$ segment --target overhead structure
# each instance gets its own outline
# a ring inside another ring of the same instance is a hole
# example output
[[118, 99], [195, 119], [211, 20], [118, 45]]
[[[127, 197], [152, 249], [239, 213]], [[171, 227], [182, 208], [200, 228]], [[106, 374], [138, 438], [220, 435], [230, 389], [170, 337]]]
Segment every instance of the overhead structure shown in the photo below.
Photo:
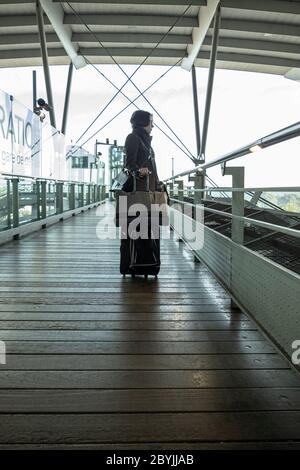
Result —
[[199, 11], [198, 18], [199, 26], [193, 29], [192, 34], [192, 44], [187, 46], [187, 50], [188, 56], [182, 59], [181, 67], [186, 70], [190, 71], [195, 61], [198, 56], [203, 43], [209, 29], [214, 16], [220, 2], [220, 0], [207, 0], [207, 6], [200, 6]]
[[[147, 64], [171, 65], [183, 58], [183, 64], [190, 63], [196, 51], [195, 66], [209, 67], [213, 28], [212, 22], [206, 32], [199, 18], [199, 14], [209, 10], [218, 1], [214, 0], [145, 0], [105, 1], [99, 0], [80, 2], [76, 1], [62, 2], [58, 0], [42, 0], [42, 5], [46, 12], [44, 19], [49, 60], [49, 64], [69, 64], [71, 59], [75, 67], [85, 63], [83, 56], [93, 63], [113, 63], [107, 49], [119, 63], [139, 64], [160, 40], [161, 41], [147, 60]], [[220, 0], [222, 15], [217, 62], [217, 68], [272, 73], [286, 75], [292, 69], [299, 69], [300, 59], [300, 2], [295, 0]], [[41, 65], [41, 57], [35, 11], [35, 2], [26, 0], [0, 2], [0, 67], [35, 65]], [[199, 27], [203, 27], [200, 51], [197, 52], [195, 37]], [[175, 25], [162, 41], [161, 39], [175, 22]], [[101, 47], [99, 40], [105, 47]]]
[[49, 115], [50, 113], [50, 121], [52, 126], [56, 129], [56, 123], [54, 106], [52, 90], [50, 72], [49, 66], [48, 55], [44, 25], [43, 10], [39, 0], [36, 0], [36, 14], [39, 36], [40, 47], [41, 49], [41, 54], [43, 65], [45, 84], [47, 95], [47, 100], [49, 104], [50, 108]]
[[82, 56], [77, 54], [77, 49], [72, 42], [72, 28], [68, 25], [64, 24], [64, 10], [60, 4], [56, 3], [52, 0], [39, 0], [41, 5], [49, 20], [53, 28], [66, 52], [76, 69], [82, 68], [86, 65], [86, 61]]

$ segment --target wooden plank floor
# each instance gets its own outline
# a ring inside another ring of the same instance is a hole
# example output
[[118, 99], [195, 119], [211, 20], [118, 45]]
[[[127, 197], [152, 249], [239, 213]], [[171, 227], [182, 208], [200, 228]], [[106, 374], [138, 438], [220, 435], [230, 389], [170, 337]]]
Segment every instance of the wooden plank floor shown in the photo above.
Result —
[[7, 342], [7, 364], [0, 367], [0, 449], [17, 448], [155, 449], [300, 448], [300, 379], [246, 315], [231, 311], [229, 297], [203, 264], [194, 263], [192, 254], [180, 243], [173, 239], [161, 242], [162, 268], [158, 279], [124, 278], [119, 275], [119, 240], [98, 240], [95, 229], [112, 209], [107, 205], [80, 215], [18, 241], [0, 247], [0, 340]]

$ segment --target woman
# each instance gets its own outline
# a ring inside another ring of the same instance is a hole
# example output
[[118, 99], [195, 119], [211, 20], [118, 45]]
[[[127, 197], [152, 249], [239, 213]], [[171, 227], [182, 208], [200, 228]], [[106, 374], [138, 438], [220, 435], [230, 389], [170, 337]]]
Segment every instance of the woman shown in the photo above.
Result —
[[[132, 132], [127, 136], [125, 144], [126, 159], [125, 166], [136, 179], [136, 191], [155, 191], [159, 189], [160, 185], [157, 173], [154, 155], [151, 145], [152, 138], [150, 135], [153, 128], [153, 116], [147, 111], [138, 110], [133, 113], [130, 120], [132, 127]], [[120, 271], [122, 275], [130, 274], [134, 277], [137, 274], [143, 274], [146, 278], [149, 274], [157, 277], [160, 267], [159, 226], [158, 233], [154, 238], [152, 225], [150, 217], [149, 221], [147, 238], [142, 237], [131, 239], [130, 232], [127, 226], [122, 226], [122, 231], [120, 252], [121, 256], [120, 263]], [[126, 183], [123, 187], [124, 191], [128, 192], [133, 191], [133, 176]], [[149, 188], [147, 183], [149, 178]], [[130, 226], [130, 219], [128, 223]]]
[[[149, 176], [149, 190], [154, 191], [159, 190], [160, 185], [156, 167], [154, 152], [151, 146], [152, 137], [150, 135], [154, 126], [153, 123], [153, 115], [146, 111], [138, 110], [133, 113], [130, 120], [132, 127], [132, 132], [127, 137], [125, 143], [125, 151], [126, 155], [125, 166], [129, 171], [137, 176], [136, 181], [136, 190], [141, 191], [147, 190], [147, 176]], [[131, 178], [124, 188], [125, 191], [133, 191], [133, 181]]]

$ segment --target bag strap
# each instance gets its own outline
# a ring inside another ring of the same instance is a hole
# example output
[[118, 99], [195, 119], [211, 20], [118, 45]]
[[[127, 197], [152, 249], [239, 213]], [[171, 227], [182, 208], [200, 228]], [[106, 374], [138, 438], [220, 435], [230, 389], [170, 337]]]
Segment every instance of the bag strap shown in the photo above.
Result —
[[148, 157], [145, 161], [145, 163], [149, 160], [151, 159], [151, 145], [150, 148], [150, 152], [149, 150], [144, 143], [140, 137], [139, 135], [138, 137], [140, 141], [140, 142], [146, 151], [149, 152], [149, 156]]
[[[141, 137], [136, 134], [140, 142], [144, 148], [148, 153], [149, 150], [148, 149], [142, 140]], [[150, 150], [149, 155], [146, 160], [142, 163], [141, 167], [143, 167], [143, 165], [147, 163], [151, 158], [151, 147], [150, 145]], [[124, 170], [130, 171], [125, 167], [123, 167], [123, 171]], [[131, 172], [128, 173], [132, 174]]]

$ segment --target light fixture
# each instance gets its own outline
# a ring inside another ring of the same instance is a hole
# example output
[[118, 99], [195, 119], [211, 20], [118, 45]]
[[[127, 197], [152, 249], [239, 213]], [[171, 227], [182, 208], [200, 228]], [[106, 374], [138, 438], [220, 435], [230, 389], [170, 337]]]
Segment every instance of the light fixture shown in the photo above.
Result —
[[257, 144], [258, 145], [255, 145], [251, 147], [250, 147], [249, 151], [253, 153], [258, 151], [262, 149], [262, 146]]

